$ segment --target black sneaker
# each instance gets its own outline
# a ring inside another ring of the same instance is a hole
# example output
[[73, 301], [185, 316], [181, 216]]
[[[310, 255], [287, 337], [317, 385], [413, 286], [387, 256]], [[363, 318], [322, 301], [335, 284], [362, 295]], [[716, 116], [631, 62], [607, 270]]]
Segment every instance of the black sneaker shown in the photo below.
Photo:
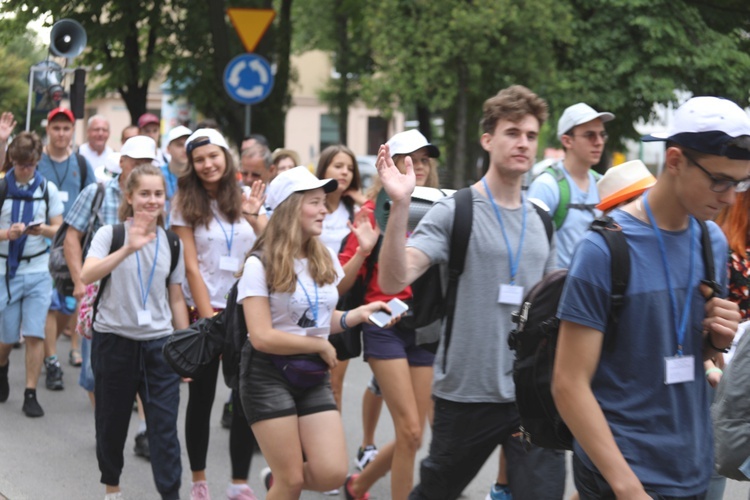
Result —
[[36, 397], [36, 390], [32, 389], [26, 389], [24, 396], [24, 401], [23, 405], [22, 410], [27, 417], [40, 417], [44, 415], [44, 411], [39, 404]]
[[150, 460], [150, 452], [148, 438], [146, 432], [139, 432], [135, 437], [134, 455]]
[[9, 385], [8, 380], [9, 360], [5, 367], [0, 367], [0, 402], [4, 402], [8, 400], [9, 394]]
[[46, 378], [46, 386], [48, 390], [64, 390], [62, 377], [63, 373], [59, 360], [55, 360], [54, 362], [49, 362], [45, 360]]
[[233, 411], [233, 407], [232, 402], [226, 402], [223, 407], [223, 411], [220, 423], [223, 428], [228, 429], [231, 427]]

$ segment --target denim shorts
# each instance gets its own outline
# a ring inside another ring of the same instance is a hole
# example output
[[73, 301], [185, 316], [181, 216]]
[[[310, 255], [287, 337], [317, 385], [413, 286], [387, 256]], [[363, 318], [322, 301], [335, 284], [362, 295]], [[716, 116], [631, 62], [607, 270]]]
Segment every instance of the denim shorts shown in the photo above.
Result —
[[0, 343], [11, 344], [18, 342], [19, 334], [25, 337], [45, 338], [45, 330], [46, 314], [50, 304], [50, 295], [52, 287], [52, 280], [48, 272], [19, 274], [9, 281], [10, 297], [10, 302], [8, 302], [8, 288], [6, 284], [4, 275], [0, 277], [0, 310], [1, 319]]
[[49, 308], [52, 311], [58, 311], [62, 314], [68, 316], [76, 312], [76, 299], [71, 296], [62, 296], [57, 290], [53, 288], [51, 294], [51, 302]]
[[435, 355], [416, 344], [416, 334], [414, 330], [403, 330], [395, 327], [383, 328], [368, 324], [363, 324], [363, 355], [365, 362], [371, 357], [375, 359], [407, 359], [409, 366], [433, 366]]
[[304, 389], [293, 386], [288, 382], [280, 370], [275, 367], [268, 355], [251, 349], [248, 342], [242, 350], [240, 376], [240, 395], [243, 408], [249, 425], [259, 421], [293, 415], [302, 416], [337, 409], [330, 384], [330, 375], [321, 383], [312, 387]]

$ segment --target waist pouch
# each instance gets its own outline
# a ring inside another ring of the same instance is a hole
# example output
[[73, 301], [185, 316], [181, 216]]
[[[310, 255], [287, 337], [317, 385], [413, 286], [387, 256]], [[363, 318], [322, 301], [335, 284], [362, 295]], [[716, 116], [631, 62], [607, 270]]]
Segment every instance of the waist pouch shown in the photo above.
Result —
[[295, 387], [304, 389], [312, 387], [323, 382], [329, 370], [328, 365], [317, 354], [301, 354], [288, 356], [274, 355], [269, 356], [275, 367], [279, 369], [289, 383]]

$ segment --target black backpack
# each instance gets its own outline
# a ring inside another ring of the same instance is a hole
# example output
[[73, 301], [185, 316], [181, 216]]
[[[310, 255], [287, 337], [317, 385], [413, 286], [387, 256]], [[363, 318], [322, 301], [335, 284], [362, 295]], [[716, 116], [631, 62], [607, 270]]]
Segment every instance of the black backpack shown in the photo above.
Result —
[[[50, 250], [50, 256], [48, 266], [50, 274], [54, 280], [54, 285], [57, 291], [64, 296], [70, 296], [73, 292], [74, 286], [64, 254], [64, 243], [69, 225], [67, 222], [63, 222], [58, 229], [53, 238]], [[83, 235], [81, 242], [82, 254], [82, 258], [85, 259], [92, 238], [94, 234], [95, 223], [97, 219], [105, 196], [105, 187], [98, 183], [93, 200], [86, 231]]]
[[[245, 343], [249, 344], [248, 335], [248, 331], [242, 304], [237, 304], [238, 288], [239, 281], [237, 279], [230, 289], [226, 298], [226, 305], [224, 310], [218, 314], [223, 315], [224, 335], [224, 341], [222, 355], [222, 371], [226, 385], [231, 388], [238, 389], [239, 385], [239, 377], [241, 354]], [[259, 254], [254, 253], [250, 255], [255, 255], [260, 258]]]
[[[568, 270], [560, 269], [548, 274], [528, 292], [519, 310], [513, 314], [513, 322], [518, 325], [509, 335], [508, 342], [510, 349], [516, 351], [513, 369], [517, 405], [521, 423], [520, 429], [524, 441], [544, 448], [572, 450], [573, 436], [557, 411], [551, 392], [552, 377], [560, 321], [556, 316]], [[619, 225], [611, 217], [604, 216], [592, 222], [590, 229], [602, 235], [610, 251], [612, 284], [611, 303], [603, 348], [611, 352], [616, 346], [620, 314], [630, 275], [630, 258], [626, 239]], [[699, 221], [702, 234], [702, 254], [707, 277], [705, 281], [716, 291], [713, 257], [709, 233], [704, 221]]]

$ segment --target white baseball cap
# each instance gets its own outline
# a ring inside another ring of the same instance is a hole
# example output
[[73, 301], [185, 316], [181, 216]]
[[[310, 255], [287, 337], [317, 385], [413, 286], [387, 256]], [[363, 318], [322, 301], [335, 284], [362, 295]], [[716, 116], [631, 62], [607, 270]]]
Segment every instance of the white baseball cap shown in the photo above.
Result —
[[151, 137], [140, 135], [129, 138], [123, 145], [120, 152], [121, 156], [126, 156], [135, 159], [147, 159], [154, 160], [156, 157], [156, 142]]
[[598, 118], [605, 122], [613, 120], [616, 116], [609, 112], [598, 112], [588, 105], [584, 103], [577, 103], [565, 109], [558, 122], [558, 128], [557, 135], [559, 139], [574, 127], [589, 122]]
[[[210, 144], [216, 145], [221, 147], [228, 151], [230, 150], [224, 137], [216, 129], [210, 128], [203, 128], [195, 131], [188, 138], [185, 144], [187, 153], [190, 154], [196, 148]], [[197, 139], [202, 137], [206, 139], [196, 142]]]
[[595, 207], [601, 211], [605, 211], [621, 203], [639, 195], [656, 183], [656, 179], [651, 173], [643, 162], [639, 160], [634, 160], [609, 168], [606, 172], [597, 182], [597, 187], [601, 202]]
[[439, 149], [428, 141], [422, 133], [415, 129], [395, 134], [386, 142], [389, 147], [391, 156], [399, 154], [409, 154], [425, 147], [427, 148], [429, 157], [438, 158], [440, 155]]
[[302, 192], [320, 188], [323, 188], [327, 194], [337, 189], [339, 183], [334, 179], [319, 179], [314, 175], [304, 166], [298, 166], [281, 173], [270, 183], [266, 192], [266, 203], [271, 210], [274, 210], [291, 195], [296, 192]]
[[180, 126], [175, 127], [170, 130], [167, 136], [167, 146], [173, 141], [179, 138], [192, 135], [192, 131], [188, 128], [184, 126], [180, 125]]
[[750, 159], [750, 118], [746, 112], [735, 103], [727, 99], [709, 96], [692, 97], [675, 111], [674, 118], [670, 127], [666, 132], [655, 133], [642, 137], [642, 141], [646, 142], [661, 141], [670, 141], [701, 153], [735, 159], [746, 160]]

